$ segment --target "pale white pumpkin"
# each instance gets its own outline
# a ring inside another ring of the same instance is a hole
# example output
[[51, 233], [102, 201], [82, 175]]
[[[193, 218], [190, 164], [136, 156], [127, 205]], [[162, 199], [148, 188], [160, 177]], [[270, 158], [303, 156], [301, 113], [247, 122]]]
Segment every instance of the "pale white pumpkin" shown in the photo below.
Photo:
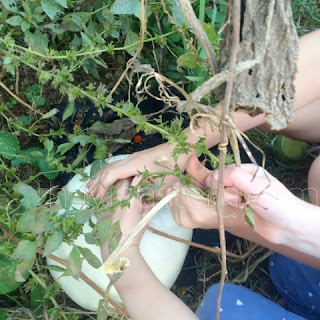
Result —
[[[140, 244], [140, 250], [146, 261], [161, 282], [169, 288], [174, 284], [182, 268], [189, 246], [185, 244], [154, 234], [147, 230], [144, 234]], [[50, 270], [52, 276], [60, 285], [63, 291], [76, 303], [82, 307], [89, 310], [96, 311], [101, 296], [81, 279], [78, 280], [70, 276], [61, 277], [61, 273]], [[150, 222], [149, 226], [174, 236], [187, 240], [191, 240], [192, 236], [192, 230], [178, 226], [174, 221], [169, 207], [165, 205]], [[98, 269], [93, 268], [84, 260], [81, 271], [100, 287], [104, 292], [107, 287], [109, 280], [108, 276], [102, 272], [102, 268]], [[66, 187], [71, 192], [77, 192], [78, 190], [87, 194], [86, 181], [81, 181], [82, 177], [77, 174], [70, 181]], [[89, 249], [101, 260], [100, 246], [91, 245], [86, 242], [84, 236], [81, 235], [76, 239], [75, 244]], [[72, 248], [69, 244], [63, 243], [53, 254], [63, 259], [67, 259]], [[76, 197], [72, 205], [74, 209], [86, 209], [87, 205]], [[111, 298], [121, 304], [121, 299], [113, 287], [110, 293]], [[111, 162], [123, 159], [129, 155], [119, 155], [106, 160]], [[93, 229], [86, 223], [83, 228], [83, 233], [88, 233]], [[47, 263], [51, 265], [58, 265], [60, 264], [47, 257]], [[85, 168], [85, 172], [89, 175], [91, 164]]]

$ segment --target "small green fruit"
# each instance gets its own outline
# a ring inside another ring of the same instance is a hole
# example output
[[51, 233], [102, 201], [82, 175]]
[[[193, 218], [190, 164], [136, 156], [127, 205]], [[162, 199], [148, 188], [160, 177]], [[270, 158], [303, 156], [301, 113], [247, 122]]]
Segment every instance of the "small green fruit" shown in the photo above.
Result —
[[275, 150], [275, 154], [276, 158], [280, 163], [289, 165], [300, 164], [305, 160], [308, 154], [307, 152], [309, 147], [309, 145], [305, 142], [294, 140], [280, 135], [275, 138], [273, 145]]

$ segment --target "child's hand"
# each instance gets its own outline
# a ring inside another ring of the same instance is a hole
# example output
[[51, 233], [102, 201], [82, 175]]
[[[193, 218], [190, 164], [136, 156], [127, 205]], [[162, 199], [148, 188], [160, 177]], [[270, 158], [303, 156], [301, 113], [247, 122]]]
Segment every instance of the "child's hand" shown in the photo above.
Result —
[[[296, 197], [278, 180], [262, 168], [252, 164], [244, 164], [239, 167], [226, 168], [224, 176], [224, 183], [225, 187], [233, 188], [236, 192], [240, 192], [244, 199], [243, 203], [251, 208], [254, 212], [255, 231], [262, 237], [270, 242], [278, 244], [286, 244], [287, 239], [292, 231], [294, 226], [300, 218], [302, 201]], [[216, 185], [218, 180], [217, 171], [210, 179], [212, 185]], [[242, 209], [243, 216], [247, 212]]]
[[[132, 230], [140, 221], [145, 213], [148, 211], [149, 207], [143, 204], [140, 200], [136, 198], [132, 198], [130, 202], [130, 207], [126, 208], [118, 208], [116, 212], [112, 215], [112, 224], [120, 220], [120, 227], [122, 234], [122, 239], [126, 238], [130, 234]], [[140, 176], [136, 176], [133, 180], [128, 178], [123, 180], [119, 182], [120, 186], [117, 193], [117, 197], [120, 201], [128, 198], [128, 190], [130, 187], [130, 185], [133, 186], [137, 185], [141, 180]], [[139, 244], [140, 241], [143, 234], [141, 231], [134, 239], [133, 244]]]
[[[207, 229], [218, 229], [218, 218], [214, 201], [206, 201], [198, 200], [191, 196], [187, 195], [187, 192], [191, 190], [180, 183], [176, 183], [173, 187], [175, 189], [181, 190], [177, 197], [172, 200], [169, 204], [173, 217], [177, 224], [190, 229], [198, 228]], [[212, 193], [216, 195], [217, 182], [209, 180], [214, 172], [201, 165], [196, 155], [194, 155], [189, 157], [186, 169], [188, 173], [192, 178], [192, 183], [201, 189], [208, 187], [212, 189]], [[236, 205], [241, 203], [242, 198], [236, 194], [233, 190], [225, 190], [224, 196], [224, 200], [233, 204]], [[224, 211], [226, 218], [234, 213], [226, 210]], [[168, 189], [168, 193], [172, 191], [172, 189]]]
[[[300, 201], [280, 182], [260, 167], [252, 164], [244, 164], [240, 167], [230, 167], [225, 169], [224, 176], [225, 197], [225, 201], [229, 202], [233, 206], [225, 205], [223, 212], [226, 228], [232, 227], [232, 230], [244, 223], [245, 207], [250, 206], [254, 212], [255, 227], [255, 231], [268, 241], [275, 243], [281, 243], [285, 242], [285, 238], [290, 230], [290, 225], [294, 224], [296, 218], [295, 214], [300, 205]], [[182, 226], [189, 228], [218, 228], [218, 221], [215, 207], [211, 206], [207, 203], [192, 198], [181, 193], [171, 204], [171, 208], [175, 221]], [[212, 193], [216, 194], [218, 181], [218, 172], [209, 170], [201, 166], [196, 157], [190, 157], [187, 164], [187, 170], [196, 184], [200, 187], [208, 187], [212, 189]]]
[[[128, 178], [133, 178], [146, 169], [152, 172], [169, 170], [155, 163], [167, 154], [168, 160], [165, 165], [171, 169], [173, 169], [173, 161], [169, 160], [170, 149], [164, 144], [153, 148], [134, 153], [125, 159], [110, 163], [100, 170], [94, 179], [89, 182], [87, 186], [90, 195], [99, 199], [103, 199], [109, 187], [116, 183], [117, 181]], [[167, 177], [166, 180], [169, 184], [172, 177]]]
[[[132, 198], [130, 202], [130, 208], [122, 208], [118, 207], [115, 213], [112, 214], [111, 219], [112, 224], [120, 220], [120, 224], [121, 238], [120, 243], [129, 235], [134, 227], [139, 223], [143, 216], [150, 208], [142, 203], [139, 199]], [[124, 200], [128, 198], [128, 190], [131, 185], [137, 185], [141, 179], [138, 177], [133, 178], [135, 179], [128, 178], [121, 181], [116, 184], [117, 190], [117, 200]], [[104, 262], [109, 255], [108, 243], [106, 242], [101, 247], [101, 251]], [[145, 230], [144, 228], [133, 240], [130, 246], [138, 246]], [[102, 221], [106, 217], [110, 216], [109, 212], [99, 216], [99, 221]]]

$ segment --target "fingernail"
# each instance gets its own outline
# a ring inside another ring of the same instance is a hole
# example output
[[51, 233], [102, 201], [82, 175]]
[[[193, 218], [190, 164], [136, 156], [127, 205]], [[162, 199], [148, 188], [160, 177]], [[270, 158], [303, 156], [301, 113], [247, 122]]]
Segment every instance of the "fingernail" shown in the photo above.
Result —
[[102, 193], [100, 192], [96, 194], [96, 198], [100, 200], [104, 199], [103, 198]]
[[138, 175], [134, 177], [131, 182], [131, 185], [134, 186], [138, 185], [141, 181], [142, 180], [142, 176], [140, 175]]
[[212, 172], [208, 177], [206, 180], [206, 183], [205, 183], [207, 187], [210, 187], [215, 186], [218, 179], [218, 172], [214, 171], [216, 172]]

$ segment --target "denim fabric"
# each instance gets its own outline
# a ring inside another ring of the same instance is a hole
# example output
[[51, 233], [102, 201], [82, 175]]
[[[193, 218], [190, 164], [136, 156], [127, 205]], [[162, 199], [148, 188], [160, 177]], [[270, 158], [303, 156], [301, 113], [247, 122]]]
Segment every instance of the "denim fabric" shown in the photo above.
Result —
[[320, 320], [320, 270], [315, 269], [286, 257], [279, 254], [274, 254], [270, 257], [269, 264], [269, 272], [272, 279], [273, 283], [278, 291], [285, 300], [290, 310], [295, 313], [309, 320]]
[[[266, 298], [244, 287], [232, 284], [225, 284], [223, 289], [220, 316], [220, 320], [301, 320], [305, 319], [312, 320], [320, 320], [320, 271], [307, 266], [278, 254], [274, 254], [269, 261], [269, 265], [270, 275], [275, 286], [286, 302], [289, 308], [292, 312], [286, 310], [277, 304]], [[200, 320], [214, 320], [216, 312], [216, 302], [219, 285], [217, 284], [210, 287], [196, 313]]]
[[[220, 319], [223, 320], [304, 320], [299, 316], [294, 314], [284, 309], [277, 304], [268, 299], [263, 297], [247, 288], [238, 285], [230, 284], [225, 284], [223, 289], [220, 313]], [[196, 313], [200, 320], [212, 320], [216, 319], [216, 302], [219, 285], [217, 284], [210, 287]]]

